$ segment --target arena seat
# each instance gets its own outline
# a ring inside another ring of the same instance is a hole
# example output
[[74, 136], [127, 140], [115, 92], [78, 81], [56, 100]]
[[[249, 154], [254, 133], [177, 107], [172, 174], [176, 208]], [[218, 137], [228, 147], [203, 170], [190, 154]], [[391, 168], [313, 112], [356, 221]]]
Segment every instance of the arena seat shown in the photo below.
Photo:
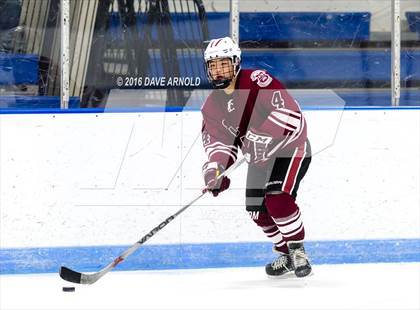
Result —
[[263, 13], [241, 13], [240, 20], [240, 37], [241, 41], [302, 41], [310, 40], [331, 41], [339, 40], [364, 41], [369, 39], [370, 23], [371, 14], [367, 12], [288, 12]]
[[[243, 56], [243, 66], [261, 68], [268, 70], [281, 79], [289, 82], [332, 81], [347, 81], [351, 82], [364, 81], [382, 81], [389, 82], [391, 74], [390, 64], [391, 60], [390, 51], [384, 51], [361, 49], [343, 49], [337, 50], [321, 49], [319, 50], [308, 50], [290, 51], [286, 50], [244, 51]], [[404, 50], [401, 54], [401, 79], [406, 82], [413, 81], [420, 81], [420, 73], [418, 69], [420, 66], [420, 51], [412, 50]]]
[[[242, 12], [240, 15], [240, 37], [241, 41], [275, 42], [280, 41], [305, 41], [309, 40], [328, 41], [364, 41], [369, 40], [370, 22], [371, 14], [367, 12], [262, 12], [255, 13]], [[171, 13], [171, 23], [175, 41], [188, 43], [201, 37], [199, 33], [199, 20], [197, 15], [182, 13]], [[206, 14], [208, 24], [209, 36], [211, 38], [223, 37], [229, 35], [229, 12], [211, 12]], [[113, 39], [122, 38], [122, 30], [119, 13], [112, 13], [110, 18], [111, 34]], [[137, 24], [140, 30], [147, 24], [146, 16], [143, 14], [137, 18]], [[157, 40], [157, 33], [156, 26], [152, 26], [152, 40]]]
[[[390, 52], [362, 49], [345, 49], [333, 50], [329, 49], [289, 51], [285, 50], [271, 49], [267, 50], [243, 50], [243, 67], [265, 69], [282, 80], [289, 83], [316, 83], [344, 81], [348, 83], [347, 87], [355, 87], [358, 82], [361, 86], [373, 81], [389, 82], [391, 72], [390, 65]], [[38, 55], [26, 55], [0, 54], [0, 85], [38, 84]], [[401, 56], [401, 79], [406, 83], [420, 81], [420, 50], [403, 50]], [[180, 76], [197, 76], [193, 72], [200, 71], [200, 77], [205, 81], [205, 75], [202, 65], [202, 58], [198, 55], [186, 64], [182, 61], [182, 54], [178, 53], [180, 64]], [[163, 76], [163, 71], [159, 64], [161, 63], [159, 55], [150, 55], [155, 57], [154, 69], [150, 72], [150, 76]]]
[[[60, 97], [56, 96], [0, 96], [0, 109], [17, 109], [15, 110], [24, 109], [36, 110], [43, 109], [60, 109]], [[73, 109], [80, 107], [80, 97], [69, 97], [69, 108]]]
[[[391, 71], [390, 65], [391, 61], [390, 51], [361, 49], [342, 49], [334, 50], [328, 49], [290, 50], [267, 49], [263, 50], [253, 49], [255, 50], [244, 50], [242, 54], [242, 67], [264, 69], [270, 72], [275, 76], [289, 85], [299, 83], [303, 86], [314, 87], [327, 83], [336, 87], [346, 83], [345, 87], [365, 87], [374, 82], [385, 84], [390, 81]], [[420, 83], [420, 51], [412, 50], [404, 50], [401, 54], [401, 78], [406, 84], [415, 82]], [[184, 65], [180, 59], [180, 76], [195, 76], [192, 67], [199, 68], [202, 81], [207, 82], [202, 64], [202, 57], [196, 56], [190, 65]], [[149, 74], [153, 76], [162, 76], [163, 70], [159, 65]], [[155, 54], [155, 64], [161, 63], [160, 56]], [[182, 60], [182, 53], [177, 56]]]
[[40, 56], [36, 55], [12, 54], [0, 53], [0, 85], [19, 85], [23, 84], [30, 85], [38, 85], [39, 57]]
[[406, 16], [410, 31], [417, 33], [417, 36], [420, 41], [420, 12], [406, 12]]

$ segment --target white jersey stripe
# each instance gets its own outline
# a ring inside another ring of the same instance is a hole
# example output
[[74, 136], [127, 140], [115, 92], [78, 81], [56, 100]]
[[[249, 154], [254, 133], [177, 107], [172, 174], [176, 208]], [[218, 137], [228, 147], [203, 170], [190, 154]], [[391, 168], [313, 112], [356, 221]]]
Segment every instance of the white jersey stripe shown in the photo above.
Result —
[[277, 234], [281, 233], [280, 232], [276, 226], [276, 230], [273, 232], [269, 233], [265, 232], [268, 237], [270, 238], [276, 235]]
[[302, 117], [301, 113], [298, 113], [289, 109], [285, 108], [280, 108], [279, 111], [281, 111], [285, 113], [287, 113], [295, 117], [300, 119]]
[[272, 241], [272, 242], [276, 244], [282, 241], [283, 239], [283, 237], [281, 233], [279, 232], [281, 231], [277, 231], [275, 235], [273, 236], [269, 236], [269, 237]]
[[286, 243], [282, 238], [282, 241], [274, 244], [276, 245], [276, 246], [280, 248], [281, 247], [287, 244]]
[[291, 131], [295, 131], [297, 129], [295, 128], [290, 127], [285, 124], [281, 123], [272, 117], [270, 116], [267, 118], [275, 124], [286, 129]]
[[[276, 227], [278, 226], [274, 225], [269, 225], [271, 226], [266, 226], [262, 227], [263, 230], [266, 234], [267, 232], [267, 231], [271, 230]], [[277, 231], [277, 228], [276, 229]]]
[[292, 117], [283, 113], [278, 112], [276, 111], [272, 111], [270, 115], [275, 118], [285, 123], [290, 126], [292, 126], [296, 128], [299, 128], [301, 125], [301, 119], [299, 118]]
[[288, 234], [283, 234], [283, 238], [284, 237], [288, 238], [295, 235], [299, 233], [303, 230], [304, 226], [302, 223], [298, 230], [295, 231]]
[[205, 151], [207, 154], [208, 155], [213, 152], [217, 150], [230, 152], [231, 153], [236, 157], [237, 157], [237, 151], [235, 151], [231, 149], [223, 147], [215, 147], [213, 148], [205, 148]]
[[289, 142], [290, 143], [294, 141], [299, 138], [304, 129], [306, 125], [306, 123], [304, 119], [303, 120], [302, 125], [299, 131], [300, 132], [294, 132], [294, 133]]
[[218, 142], [211, 143], [213, 144], [205, 145], [206, 149], [208, 147], [212, 147], [219, 146], [219, 145], [224, 147], [231, 148], [237, 150], [238, 148], [237, 146], [233, 145], [229, 145], [216, 141]]
[[237, 148], [229, 147], [231, 146], [221, 145], [217, 145], [213, 146], [205, 146], [206, 149], [211, 149], [220, 148], [232, 150], [232, 151], [237, 152]]
[[289, 218], [285, 218], [284, 220], [281, 218], [273, 218], [273, 219], [277, 225], [284, 226], [289, 224], [297, 219], [300, 215], [300, 210], [297, 210], [293, 216]]
[[211, 156], [215, 153], [219, 152], [227, 154], [235, 158], [237, 158], [236, 154], [228, 150], [220, 149], [214, 149], [216, 150], [211, 150], [213, 151], [208, 152], [208, 156]]
[[300, 215], [296, 220], [287, 225], [283, 226], [278, 226], [280, 232], [284, 235], [289, 233], [297, 229], [302, 223], [302, 219], [301, 221]]

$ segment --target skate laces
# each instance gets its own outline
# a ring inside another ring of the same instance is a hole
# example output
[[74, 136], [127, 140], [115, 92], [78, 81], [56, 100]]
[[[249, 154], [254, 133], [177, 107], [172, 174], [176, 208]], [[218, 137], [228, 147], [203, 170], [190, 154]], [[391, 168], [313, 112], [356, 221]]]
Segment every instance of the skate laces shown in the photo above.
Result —
[[308, 258], [306, 254], [303, 249], [304, 248], [297, 248], [299, 249], [295, 249], [292, 254], [295, 268], [302, 266], [304, 266], [308, 264]]
[[271, 265], [274, 270], [282, 268], [288, 269], [286, 270], [290, 271], [288, 267], [287, 266], [288, 260], [287, 255], [282, 255], [275, 259]]

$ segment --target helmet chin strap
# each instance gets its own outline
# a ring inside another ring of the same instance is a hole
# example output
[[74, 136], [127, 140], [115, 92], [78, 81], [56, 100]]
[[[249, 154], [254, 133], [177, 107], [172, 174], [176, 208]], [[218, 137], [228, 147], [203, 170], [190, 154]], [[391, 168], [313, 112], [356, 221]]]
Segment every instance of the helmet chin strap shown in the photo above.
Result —
[[217, 80], [212, 80], [212, 86], [216, 89], [224, 89], [228, 87], [232, 81], [232, 79], [221, 79]]

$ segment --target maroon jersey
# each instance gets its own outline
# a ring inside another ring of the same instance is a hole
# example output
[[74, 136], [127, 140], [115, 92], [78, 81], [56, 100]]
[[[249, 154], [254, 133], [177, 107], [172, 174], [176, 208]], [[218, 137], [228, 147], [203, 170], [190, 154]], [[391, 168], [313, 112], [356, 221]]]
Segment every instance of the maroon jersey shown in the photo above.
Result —
[[280, 155], [282, 151], [286, 151], [301, 145], [306, 141], [307, 136], [305, 120], [298, 104], [289, 94], [281, 82], [262, 70], [240, 70], [235, 85], [235, 91], [229, 95], [222, 90], [214, 90], [208, 97], [201, 110], [203, 117], [202, 137], [204, 147], [210, 162], [218, 162], [226, 168], [236, 160], [238, 151], [242, 144], [243, 139], [248, 129], [252, 129], [258, 132], [272, 137], [273, 141], [270, 145], [272, 156]]

